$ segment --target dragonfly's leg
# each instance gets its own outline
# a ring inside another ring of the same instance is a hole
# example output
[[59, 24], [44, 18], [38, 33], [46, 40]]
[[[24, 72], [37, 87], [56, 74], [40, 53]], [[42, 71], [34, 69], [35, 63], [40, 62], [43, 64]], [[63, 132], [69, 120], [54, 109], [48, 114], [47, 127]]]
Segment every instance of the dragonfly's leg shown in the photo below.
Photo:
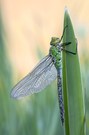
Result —
[[77, 50], [76, 52], [69, 51], [63, 48], [60, 50], [62, 50], [68, 53], [75, 55], [77, 54]]
[[71, 44], [71, 42], [64, 42], [66, 43], [61, 43], [61, 47], [66, 46]]
[[[62, 48], [60, 49], [68, 53], [75, 55], [77, 54], [77, 43], [78, 45], [77, 40], [76, 38], [76, 48], [75, 52], [70, 51], [65, 49], [66, 48]], [[64, 42], [62, 46], [65, 46], [71, 44], [71, 42], [66, 42], [65, 44]]]
[[60, 42], [62, 41], [65, 31], [65, 29], [69, 26], [67, 25], [66, 25], [63, 30], [63, 33], [61, 37]]

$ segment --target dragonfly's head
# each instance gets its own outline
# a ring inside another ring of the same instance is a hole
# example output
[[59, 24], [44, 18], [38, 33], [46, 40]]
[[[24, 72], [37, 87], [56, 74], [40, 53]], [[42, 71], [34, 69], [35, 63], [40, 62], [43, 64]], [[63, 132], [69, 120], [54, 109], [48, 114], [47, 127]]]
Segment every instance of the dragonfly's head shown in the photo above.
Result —
[[60, 43], [60, 39], [57, 37], [52, 37], [51, 40], [50, 45], [55, 46], [59, 44]]

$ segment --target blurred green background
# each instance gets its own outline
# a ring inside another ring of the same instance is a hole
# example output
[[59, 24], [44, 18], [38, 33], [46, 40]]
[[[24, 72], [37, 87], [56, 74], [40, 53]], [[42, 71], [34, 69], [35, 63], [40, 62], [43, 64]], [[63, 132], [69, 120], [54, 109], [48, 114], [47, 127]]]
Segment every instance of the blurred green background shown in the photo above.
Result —
[[0, 108], [0, 135], [20, 135], [18, 134], [25, 135], [59, 135], [59, 134], [63, 135], [63, 128], [61, 125], [59, 117], [59, 111], [57, 93], [56, 81], [45, 89], [45, 90], [38, 94], [33, 95], [30, 97], [26, 97], [21, 100], [15, 100], [10, 97], [10, 92], [13, 86], [34, 67], [41, 58], [48, 54], [50, 38], [53, 36], [57, 36], [60, 37], [62, 33], [63, 27], [64, 9], [66, 5], [68, 7], [78, 42], [78, 50], [80, 59], [80, 63], [82, 78], [82, 82], [84, 89], [85, 100], [86, 108], [87, 135], [89, 135], [89, 92], [88, 88], [89, 84], [88, 79], [89, 81], [89, 59], [88, 61], [89, 53], [89, 20], [88, 16], [89, 10], [89, 1], [87, 0], [80, 1], [74, 0], [70, 1], [62, 0], [64, 1], [58, 0], [53, 0], [49, 1], [45, 0], [41, 1], [42, 0], [22, 0], [24, 1], [18, 0], [19, 1], [11, 0], [6, 0], [8, 1], [3, 0], [1, 3], [2, 9], [2, 15], [0, 18]]

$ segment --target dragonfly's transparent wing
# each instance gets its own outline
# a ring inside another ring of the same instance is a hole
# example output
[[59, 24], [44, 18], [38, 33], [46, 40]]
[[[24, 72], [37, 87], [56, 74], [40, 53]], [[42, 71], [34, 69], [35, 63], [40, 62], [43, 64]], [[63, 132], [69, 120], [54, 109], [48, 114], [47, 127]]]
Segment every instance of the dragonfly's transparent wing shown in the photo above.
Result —
[[55, 67], [52, 62], [52, 58], [49, 56], [47, 56], [41, 60], [39, 64], [35, 67], [31, 73], [30, 73], [19, 82], [13, 89], [11, 93], [11, 96], [15, 98], [20, 98], [25, 96], [30, 95], [34, 93], [40, 92], [42, 90], [54, 80], [55, 80], [57, 76], [57, 72]]

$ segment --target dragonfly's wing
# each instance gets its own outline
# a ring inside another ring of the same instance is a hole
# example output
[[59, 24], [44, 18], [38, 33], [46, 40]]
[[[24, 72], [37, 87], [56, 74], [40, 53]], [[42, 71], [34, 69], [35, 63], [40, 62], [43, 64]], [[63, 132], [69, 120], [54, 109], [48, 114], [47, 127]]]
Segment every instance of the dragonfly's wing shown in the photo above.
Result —
[[57, 72], [55, 67], [52, 62], [52, 58], [50, 56], [46, 56], [46, 57], [42, 59], [40, 63], [35, 67], [31, 73], [30, 73], [19, 82], [13, 89], [11, 93], [11, 96], [15, 98], [20, 98], [25, 96], [30, 95], [34, 93], [40, 92], [42, 90], [54, 80], [55, 80], [57, 76]]

